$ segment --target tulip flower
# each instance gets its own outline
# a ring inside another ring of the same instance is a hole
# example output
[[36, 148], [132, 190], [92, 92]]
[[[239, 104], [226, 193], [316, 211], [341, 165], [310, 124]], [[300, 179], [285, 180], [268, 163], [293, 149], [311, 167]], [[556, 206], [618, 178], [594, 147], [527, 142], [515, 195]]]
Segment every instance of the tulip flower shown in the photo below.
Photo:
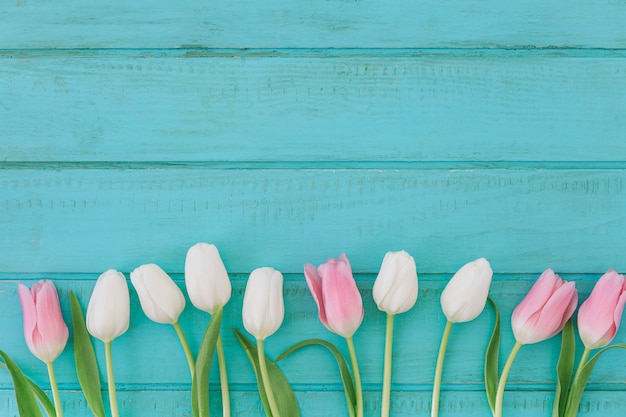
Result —
[[318, 307], [319, 317], [322, 324], [331, 331], [345, 338], [347, 342], [354, 375], [356, 396], [357, 401], [356, 410], [357, 417], [363, 417], [363, 402], [360, 376], [356, 354], [352, 337], [361, 324], [364, 314], [362, 299], [353, 276], [350, 264], [345, 254], [341, 254], [338, 259], [331, 259], [317, 268], [311, 264], [304, 264], [304, 274], [309, 288]]
[[110, 342], [126, 332], [129, 326], [130, 312], [130, 299], [128, 287], [126, 280], [123, 274], [115, 270], [108, 270], [99, 277], [90, 298], [86, 315], [86, 325], [89, 332], [92, 336], [106, 343]]
[[34, 355], [46, 364], [49, 376], [57, 417], [63, 417], [60, 399], [53, 366], [53, 361], [61, 354], [65, 347], [69, 336], [69, 330], [62, 316], [57, 290], [52, 282], [48, 280], [43, 280], [34, 284], [30, 290], [22, 284], [18, 284], [18, 293], [21, 303], [24, 320], [24, 334], [27, 346]]
[[459, 269], [450, 280], [443, 291], [440, 299], [442, 310], [447, 319], [439, 350], [436, 367], [432, 401], [431, 416], [434, 417], [438, 415], [441, 380], [448, 340], [453, 324], [467, 322], [473, 320], [481, 314], [484, 309], [487, 299], [493, 273], [489, 263], [484, 257], [465, 264]]
[[123, 274], [115, 270], [108, 270], [99, 276], [90, 298], [86, 316], [86, 327], [91, 335], [105, 343], [105, 355], [110, 405], [112, 416], [117, 417], [119, 414], [116, 395], [115, 382], [112, 362], [111, 341], [126, 332], [129, 326], [130, 312], [130, 299], [128, 285]]
[[247, 331], [257, 339], [257, 351], [261, 376], [272, 415], [279, 416], [278, 408], [269, 379], [264, 350], [264, 340], [277, 331], [284, 319], [283, 282], [283, 275], [272, 267], [263, 267], [253, 270], [247, 282], [244, 295], [242, 315], [243, 323]]
[[502, 417], [502, 411], [504, 390], [509, 371], [518, 352], [522, 345], [537, 343], [552, 337], [560, 332], [572, 315], [577, 306], [578, 296], [574, 282], [568, 282], [562, 279], [551, 269], [547, 269], [542, 274], [522, 301], [512, 312], [511, 323], [516, 342], [509, 355], [504, 367], [499, 381], [496, 396], [495, 417]]
[[155, 264], [146, 264], [140, 266], [131, 272], [130, 277], [131, 281], [137, 292], [142, 309], [148, 318], [155, 322], [163, 324], [171, 324], [174, 328], [179, 338], [187, 359], [192, 378], [195, 372], [195, 362], [186, 338], [178, 321], [180, 315], [184, 309], [186, 304], [183, 293], [165, 271]]
[[586, 349], [594, 349], [603, 347], [607, 345], [612, 341], [618, 330], [626, 301], [626, 278], [622, 275], [618, 274], [615, 270], [611, 269], [599, 279], [589, 297], [580, 307], [578, 313], [578, 328], [581, 339]]
[[395, 315], [407, 311], [413, 307], [417, 299], [418, 293], [418, 279], [415, 262], [412, 256], [405, 251], [386, 252], [381, 267], [373, 287], [373, 297], [379, 309], [387, 313], [384, 359], [384, 368], [381, 417], [389, 417], [391, 382], [392, 360], [393, 325]]
[[[195, 307], [212, 315], [229, 301], [232, 291], [231, 284], [226, 269], [215, 245], [204, 243], [198, 243], [188, 250], [185, 263], [185, 283], [190, 300]], [[223, 416], [230, 417], [230, 401], [225, 357], [221, 335], [218, 334], [216, 343], [222, 396]]]
[[198, 243], [190, 248], [187, 253], [185, 265], [185, 282], [190, 300], [194, 306], [200, 310], [213, 314], [219, 307], [223, 307], [229, 301], [232, 291], [231, 284], [227, 272], [215, 245], [204, 243]]

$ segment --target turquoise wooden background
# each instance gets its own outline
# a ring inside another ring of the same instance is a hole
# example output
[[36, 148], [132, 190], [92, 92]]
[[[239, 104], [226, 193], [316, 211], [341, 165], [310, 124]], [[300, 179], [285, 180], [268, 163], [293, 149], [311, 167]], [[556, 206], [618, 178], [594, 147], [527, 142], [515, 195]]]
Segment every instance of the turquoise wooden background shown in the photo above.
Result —
[[[626, 164], [626, 3], [622, 1], [419, 1], [408, 0], [322, 1], [108, 1], [102, 2], [13, 0], [0, 2], [0, 344], [36, 382], [47, 386], [45, 367], [31, 355], [23, 341], [17, 283], [49, 278], [59, 286], [63, 310], [69, 322], [68, 290], [74, 289], [85, 307], [96, 277], [110, 267], [127, 273], [142, 263], [157, 262], [181, 284], [186, 249], [200, 240], [218, 245], [236, 290], [225, 312], [224, 332], [235, 416], [261, 416], [262, 412], [251, 369], [229, 328], [242, 328], [240, 310], [246, 275], [257, 266], [271, 265], [285, 273], [286, 321], [265, 346], [270, 357], [303, 338], [320, 337], [346, 346], [321, 326], [302, 274], [302, 264], [348, 253], [365, 300], [366, 319], [355, 337], [366, 390], [366, 416], [376, 416], [380, 405], [384, 319], [371, 300], [371, 286], [385, 251], [405, 249], [415, 257], [421, 280], [417, 307], [396, 320], [392, 413], [397, 417], [428, 414], [437, 349], [445, 321], [438, 302], [441, 289], [461, 264], [484, 255], [496, 271], [491, 292], [503, 314], [503, 357], [513, 344], [508, 316], [542, 270], [548, 267], [577, 282], [582, 301], [609, 266], [626, 273]], [[190, 382], [184, 357], [172, 328], [147, 321], [132, 290], [131, 330], [112, 345], [123, 416], [189, 416]], [[483, 355], [494, 316], [488, 309], [475, 323], [454, 326], [443, 376], [442, 416], [483, 416], [489, 413], [482, 385]], [[510, 375], [504, 410], [508, 416], [550, 416], [558, 339], [523, 348]], [[330, 355], [312, 348], [280, 363], [296, 390], [303, 416], [347, 416], [339, 378]], [[583, 399], [580, 416], [623, 416], [626, 411], [626, 361], [622, 352], [610, 352], [598, 365]], [[56, 364], [67, 416], [87, 415], [74, 373], [71, 341]], [[189, 305], [181, 320], [195, 351], [209, 317]], [[16, 408], [9, 376], [0, 372], [0, 415], [15, 416]], [[625, 329], [615, 339], [626, 343]]]

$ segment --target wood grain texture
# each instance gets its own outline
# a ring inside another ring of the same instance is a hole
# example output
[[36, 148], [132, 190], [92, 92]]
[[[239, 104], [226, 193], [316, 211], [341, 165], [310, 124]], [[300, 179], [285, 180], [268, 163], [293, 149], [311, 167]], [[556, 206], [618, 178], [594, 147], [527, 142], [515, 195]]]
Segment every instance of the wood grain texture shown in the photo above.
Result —
[[497, 272], [540, 272], [549, 266], [563, 272], [605, 272], [611, 265], [619, 270], [626, 269], [621, 242], [626, 220], [626, 199], [622, 170], [521, 169], [418, 170], [414, 169], [215, 169], [175, 167], [136, 169], [86, 169], [78, 167], [53, 170], [27, 169], [0, 169], [0, 240], [5, 255], [0, 260], [0, 272], [101, 272], [111, 267], [129, 271], [141, 263], [156, 262], [172, 272], [182, 272], [186, 249], [199, 241], [211, 241], [220, 247], [230, 272], [246, 272], [268, 263], [282, 271], [300, 273], [304, 262], [319, 263], [346, 250], [357, 272], [376, 272], [386, 250], [406, 249], [415, 256], [420, 272], [455, 272], [461, 262], [486, 256]]
[[370, 57], [354, 56], [300, 57], [295, 50], [285, 56], [224, 57], [210, 52], [198, 56], [165, 52], [165, 56], [151, 57], [156, 51], [128, 52], [112, 55], [89, 52], [82, 56], [31, 55], [0, 58], [0, 123], [3, 127], [1, 162], [52, 161], [332, 161], [336, 162], [357, 161], [626, 161], [626, 57], [587, 57], [582, 53], [558, 60], [559, 55], [538, 56], [504, 52], [491, 54], [487, 60], [479, 56], [432, 55], [402, 56], [373, 53]]
[[546, 2], [536, 0], [520, 2], [480, 1], [445, 1], [376, 0], [354, 1], [338, 0], [321, 2], [269, 0], [258, 2], [247, 0], [216, 0], [209, 3], [198, 0], [185, 0], [169, 4], [146, 1], [126, 2], [117, 0], [88, 5], [76, 0], [43, 2], [19, 1], [3, 2], [3, 23], [0, 27], [0, 48], [167, 48], [191, 46], [236, 48], [267, 47], [271, 48], [310, 47], [336, 48], [341, 47], [512, 47], [582, 47], [623, 48], [626, 44], [623, 34], [626, 12], [621, 1], [573, 2], [563, 0]]

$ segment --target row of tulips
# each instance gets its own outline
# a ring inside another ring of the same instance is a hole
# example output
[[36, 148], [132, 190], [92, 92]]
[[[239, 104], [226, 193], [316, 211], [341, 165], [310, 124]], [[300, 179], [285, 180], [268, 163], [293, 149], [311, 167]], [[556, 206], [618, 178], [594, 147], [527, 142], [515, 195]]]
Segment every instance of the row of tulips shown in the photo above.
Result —
[[[493, 416], [502, 417], [506, 381], [516, 355], [523, 345], [541, 342], [562, 332], [561, 356], [558, 363], [553, 417], [575, 416], [584, 389], [595, 363], [606, 350], [626, 345], [608, 346], [617, 332], [626, 300], [626, 278], [611, 269], [598, 280], [591, 294], [578, 310], [578, 331], [585, 348], [574, 375], [575, 343], [572, 316], [578, 305], [578, 296], [574, 282], [567, 282], [548, 269], [539, 278], [511, 315], [511, 325], [516, 342], [501, 372], [498, 366], [500, 332], [499, 315], [495, 302], [488, 296], [492, 278], [492, 270], [488, 261], [483, 258], [465, 264], [450, 280], [441, 295], [441, 306], [447, 321], [443, 334], [436, 364], [431, 408], [433, 417], [438, 415], [441, 378], [448, 341], [454, 324], [472, 321], [482, 313], [489, 299], [496, 314], [495, 327], [485, 355], [485, 390]], [[284, 319], [283, 278], [280, 272], [270, 267], [258, 268], [250, 274], [244, 295], [242, 317], [244, 327], [256, 340], [256, 345], [239, 331], [235, 332], [257, 376], [260, 397], [267, 415], [271, 417], [299, 416], [295, 395], [276, 363], [299, 349], [314, 345], [326, 347], [336, 359], [345, 392], [348, 414], [352, 417], [362, 417], [364, 413], [360, 373], [353, 336], [363, 322], [364, 308], [348, 259], [344, 254], [319, 266], [308, 264], [304, 265], [304, 276], [318, 308], [320, 321], [331, 331], [346, 339], [351, 367], [338, 348], [322, 339], [308, 339], [291, 347], [272, 362], [264, 354], [264, 340], [278, 330]], [[189, 249], [185, 264], [185, 284], [189, 298], [195, 307], [210, 314], [211, 318], [198, 353], [194, 358], [178, 319], [185, 307], [185, 297], [179, 288], [161, 268], [154, 264], [143, 265], [131, 272], [130, 277], [146, 316], [156, 322], [173, 326], [185, 352], [192, 381], [192, 411], [195, 416], [209, 416], [208, 376], [213, 356], [217, 349], [222, 397], [222, 416], [231, 415], [225, 355], [220, 336], [222, 310], [231, 297], [232, 290], [226, 269], [215, 246], [200, 242]], [[85, 320], [79, 303], [74, 294], [70, 293], [74, 334], [74, 352], [78, 378], [92, 413], [98, 417], [105, 417], [97, 365], [90, 335], [104, 342], [110, 410], [112, 417], [119, 417], [112, 364], [111, 343], [129, 328], [130, 298], [126, 277], [120, 272], [108, 270], [99, 277], [90, 298]], [[18, 290], [23, 312], [25, 340], [32, 353], [47, 365], [54, 402], [25, 375], [6, 353], [0, 351], [5, 367], [11, 372], [20, 415], [32, 417], [42, 416], [41, 408], [50, 416], [62, 417], [63, 413], [54, 374], [53, 362], [64, 350], [69, 332], [60, 312], [58, 295], [52, 281], [41, 281], [30, 288], [20, 284]], [[390, 412], [393, 327], [394, 317], [411, 309], [418, 299], [418, 278], [414, 259], [405, 251], [386, 253], [371, 293], [378, 308], [387, 314], [381, 416], [388, 417]], [[590, 351], [603, 348], [590, 359]]]

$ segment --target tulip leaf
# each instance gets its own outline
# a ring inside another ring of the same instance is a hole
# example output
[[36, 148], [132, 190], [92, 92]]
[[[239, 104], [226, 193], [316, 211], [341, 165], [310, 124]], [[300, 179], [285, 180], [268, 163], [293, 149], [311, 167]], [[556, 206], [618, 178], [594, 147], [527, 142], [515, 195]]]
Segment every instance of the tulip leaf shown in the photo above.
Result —
[[344, 357], [338, 349], [330, 342], [320, 339], [309, 339], [296, 344], [295, 344], [287, 349], [276, 358], [275, 362], [278, 362], [298, 350], [307, 346], [319, 345], [328, 349], [334, 357], [338, 365], [346, 399], [349, 414], [351, 417], [355, 416], [356, 400], [356, 395], [350, 370]]
[[222, 308], [219, 308], [212, 316], [212, 318], [206, 330], [201, 344], [196, 363], [192, 386], [192, 409], [195, 417], [204, 416], [209, 417], [209, 375], [222, 321]]
[[[50, 399], [45, 392], [30, 379], [25, 376], [27, 382], [30, 387], [37, 398], [37, 399], [44, 409], [49, 417], [55, 417], [56, 413], [54, 405]], [[7, 366], [4, 362], [0, 362], [0, 366], [8, 370]]]
[[601, 355], [607, 351], [616, 348], [626, 349], [626, 344], [617, 344], [615, 345], [609, 346], [602, 349], [591, 358], [586, 364], [582, 365], [582, 368], [578, 370], [571, 387], [564, 414], [565, 417], [575, 417], [578, 412], [580, 402], [585, 388], [593, 369]]
[[4, 351], [0, 350], [0, 355], [4, 361], [4, 362], [12, 377], [19, 415], [29, 417], [43, 417], [40, 409], [38, 405], [36, 397], [27, 377], [23, 373], [18, 366]]
[[72, 320], [75, 363], [78, 380], [88, 405], [95, 417], [105, 417], [105, 412], [102, 397], [99, 371], [94, 349], [88, 332], [86, 326], [82, 309], [78, 300], [72, 291], [70, 291], [70, 303]]
[[[279, 412], [281, 417], [300, 417], [300, 412], [295, 395], [287, 379], [280, 369], [272, 361], [265, 357], [268, 375], [276, 401]], [[253, 368], [256, 377], [259, 393], [267, 416], [272, 417], [272, 415], [261, 377], [260, 367], [257, 348], [252, 341], [236, 329], [233, 329]]]
[[495, 408], [498, 380], [498, 359], [500, 347], [500, 316], [499, 311], [495, 302], [491, 297], [487, 297], [494, 310], [495, 316], [494, 328], [486, 351], [484, 368], [485, 388], [488, 401], [492, 414], [495, 414]]
[[565, 410], [566, 403], [574, 366], [575, 358], [575, 340], [574, 327], [571, 318], [566, 324], [562, 331], [562, 340], [559, 358], [557, 365], [557, 377], [553, 407], [552, 417], [563, 417]]

